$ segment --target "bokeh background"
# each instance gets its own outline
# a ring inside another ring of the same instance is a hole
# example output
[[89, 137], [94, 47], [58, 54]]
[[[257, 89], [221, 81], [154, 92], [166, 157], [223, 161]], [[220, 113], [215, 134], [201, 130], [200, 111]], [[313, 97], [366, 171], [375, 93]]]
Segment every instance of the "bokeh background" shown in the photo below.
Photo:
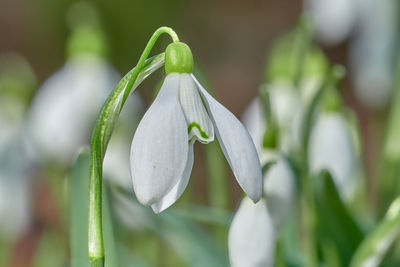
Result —
[[[122, 75], [126, 74], [136, 63], [148, 39], [156, 28], [163, 26], [172, 27], [178, 34], [181, 40], [191, 47], [196, 65], [215, 92], [216, 98], [237, 116], [241, 116], [247, 106], [257, 94], [259, 86], [263, 82], [266, 64], [272, 44], [281, 36], [293, 29], [305, 11], [311, 11], [319, 5], [296, 0], [241, 0], [197, 1], [169, 0], [139, 1], [117, 0], [113, 1], [88, 1], [97, 12], [98, 22], [106, 37], [108, 49], [106, 60]], [[322, 48], [330, 62], [343, 65], [346, 69], [346, 76], [340, 83], [339, 90], [346, 105], [354, 111], [359, 121], [363, 138], [363, 160], [366, 176], [368, 205], [374, 206], [378, 197], [377, 188], [379, 177], [379, 159], [381, 155], [390, 106], [391, 93], [376, 104], [374, 99], [380, 99], [379, 91], [392, 90], [396, 77], [395, 73], [397, 54], [398, 24], [398, 1], [348, 0], [337, 1], [336, 5], [343, 5], [344, 12], [334, 8], [335, 0], [320, 0], [322, 18], [317, 14], [314, 19], [316, 30], [315, 43]], [[1, 0], [0, 5], [0, 55], [19, 54], [30, 67], [33, 76], [29, 85], [32, 91], [27, 98], [27, 108], [39, 87], [58, 70], [63, 67], [68, 57], [67, 46], [73, 27], [74, 16], [70, 10], [79, 1], [65, 0], [54, 1], [46, 0]], [[68, 215], [62, 177], [57, 180], [48, 177], [61, 175], [52, 169], [52, 163], [46, 163], [47, 171], [43, 171], [42, 164], [34, 162], [29, 174], [35, 178], [27, 190], [31, 191], [31, 220], [23, 233], [19, 233], [1, 254], [3, 266], [67, 266], [68, 262], [59, 259], [68, 257], [68, 238], [66, 223]], [[210, 202], [204, 146], [196, 144], [196, 158], [192, 175], [185, 197], [197, 205], [207, 206]], [[234, 212], [243, 194], [229, 168], [225, 168], [229, 176], [227, 188], [229, 195], [228, 210]], [[163, 70], [159, 72], [139, 88], [145, 107], [152, 102], [155, 90], [163, 76]], [[373, 99], [365, 100], [356, 93], [363, 86], [377, 92]], [[152, 53], [162, 52], [169, 40], [163, 35]], [[159, 253], [140, 252], [144, 258], [156, 258], [162, 250], [158, 249]], [[6, 199], [0, 196], [1, 205], [13, 206], [13, 199]], [[381, 16], [364, 15], [373, 10]], [[54, 231], [46, 237], [50, 241], [42, 243], [48, 231]], [[62, 167], [63, 175], [67, 176], [66, 167]], [[380, 72], [384, 75], [376, 76], [370, 74]], [[368, 25], [374, 22], [379, 26]], [[42, 260], [37, 257], [43, 257], [48, 260]]]

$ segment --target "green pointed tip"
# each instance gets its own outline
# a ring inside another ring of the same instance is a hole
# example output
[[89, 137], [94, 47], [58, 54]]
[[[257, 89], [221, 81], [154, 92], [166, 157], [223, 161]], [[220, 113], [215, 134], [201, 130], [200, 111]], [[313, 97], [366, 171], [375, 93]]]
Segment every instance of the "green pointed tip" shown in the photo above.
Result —
[[67, 47], [67, 51], [68, 57], [73, 57], [78, 55], [87, 54], [96, 56], [101, 57], [105, 57], [107, 53], [107, 43], [106, 38], [102, 30], [98, 26], [92, 25], [83, 25], [74, 29], [74, 30], [69, 39]]
[[322, 101], [323, 106], [323, 110], [326, 112], [339, 112], [341, 109], [343, 104], [341, 98], [338, 91], [332, 88], [329, 88], [325, 93]]
[[173, 42], [166, 48], [165, 57], [165, 70], [166, 74], [175, 73], [192, 73], [193, 67], [193, 58], [192, 53], [188, 45], [184, 43], [180, 42]]
[[273, 122], [272, 125], [269, 126], [265, 132], [263, 138], [263, 147], [269, 149], [275, 149], [278, 147], [279, 139], [279, 129], [277, 124]]

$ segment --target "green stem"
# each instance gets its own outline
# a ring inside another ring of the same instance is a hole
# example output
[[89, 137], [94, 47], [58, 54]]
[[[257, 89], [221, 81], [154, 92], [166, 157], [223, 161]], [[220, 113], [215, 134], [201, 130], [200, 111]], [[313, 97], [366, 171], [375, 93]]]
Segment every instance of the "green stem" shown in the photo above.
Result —
[[165, 27], [161, 27], [154, 32], [147, 44], [135, 68], [130, 71], [119, 83], [107, 99], [96, 121], [92, 134], [90, 148], [91, 160], [89, 194], [89, 209], [88, 232], [88, 247], [90, 266], [103, 266], [105, 257], [104, 250], [102, 227], [102, 165], [106, 149], [116, 121], [121, 110], [129, 94], [136, 88], [135, 83], [140, 73], [154, 61], [156, 61], [158, 57], [146, 60], [155, 43], [160, 35], [164, 33], [169, 34], [174, 42], [179, 41], [177, 35], [171, 28]]
[[[131, 88], [140, 72], [143, 68], [145, 61], [158, 38], [161, 34], [165, 33], [169, 34], [173, 41], [174, 42], [179, 42], [179, 39], [177, 35], [171, 28], [167, 27], [159, 27], [153, 34], [147, 44], [136, 66], [136, 68], [133, 74], [131, 79], [128, 83], [127, 88]], [[126, 99], [129, 94], [129, 90], [126, 90], [124, 94], [124, 99]], [[124, 100], [123, 103], [125, 102]]]

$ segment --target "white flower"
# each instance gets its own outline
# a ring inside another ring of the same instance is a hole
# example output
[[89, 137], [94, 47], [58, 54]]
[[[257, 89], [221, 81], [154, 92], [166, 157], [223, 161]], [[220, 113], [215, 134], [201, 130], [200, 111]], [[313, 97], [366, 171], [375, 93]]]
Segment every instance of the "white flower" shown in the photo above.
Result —
[[357, 21], [357, 1], [353, 0], [309, 0], [304, 2], [304, 5], [307, 13], [309, 13], [315, 25], [317, 38], [329, 45], [334, 45], [343, 41], [350, 35]]
[[64, 67], [45, 82], [36, 95], [33, 101], [28, 122], [28, 134], [33, 155], [36, 159], [41, 158], [45, 160], [52, 160], [64, 164], [69, 164], [75, 156], [76, 151], [83, 145], [87, 144], [90, 136], [90, 130], [94, 123], [97, 114], [108, 94], [118, 81], [119, 75], [107, 64], [101, 59], [93, 57], [81, 56], [68, 60]]
[[268, 211], [265, 199], [261, 199], [258, 203], [254, 204], [249, 198], [244, 198], [241, 202], [239, 208], [234, 217], [228, 234], [228, 240], [229, 258], [232, 267], [264, 267], [273, 266], [275, 249], [275, 232], [272, 219]]
[[369, 108], [382, 109], [387, 107], [391, 100], [393, 84], [395, 73], [395, 68], [393, 68], [393, 55], [397, 53], [398, 23], [399, 15], [398, 8], [399, 6], [398, 1], [388, 0], [376, 1], [368, 0], [366, 1], [360, 1], [358, 9], [360, 14], [360, 20], [358, 24], [357, 33], [350, 43], [350, 65], [353, 75], [355, 93], [359, 100]]
[[264, 176], [264, 191], [266, 195], [266, 199], [268, 207], [270, 211], [276, 230], [279, 231], [287, 221], [289, 217], [293, 210], [295, 203], [296, 190], [295, 189], [295, 176], [288, 162], [284, 158], [280, 156], [277, 160], [277, 162], [268, 169]]
[[[274, 165], [270, 167], [264, 175], [264, 191], [266, 195], [267, 204], [276, 228], [278, 231], [286, 221], [293, 208], [295, 199], [295, 177], [293, 172], [286, 160], [276, 150], [268, 149], [263, 147], [263, 136], [267, 127], [264, 111], [261, 101], [257, 96], [247, 108], [243, 116], [243, 121], [255, 143], [259, 154], [262, 165], [272, 161], [277, 161]], [[301, 116], [300, 107], [298, 104], [298, 98], [295, 98], [296, 94], [292, 88], [281, 86], [274, 86], [269, 89], [271, 103], [271, 111], [276, 114], [278, 122], [283, 131], [286, 132], [286, 139], [280, 141], [289, 144], [297, 143], [296, 136], [300, 130], [299, 125]], [[285, 147], [289, 150], [289, 145]]]
[[356, 166], [357, 164], [354, 145], [352, 141], [351, 134], [349, 130], [348, 125], [343, 116], [339, 113], [325, 113], [320, 114], [311, 132], [308, 151], [308, 158], [311, 171], [317, 173], [323, 169], [327, 169], [331, 174], [340, 194], [344, 200], [349, 201], [354, 196], [356, 183]]
[[[272, 114], [277, 120], [280, 132], [279, 141], [279, 148], [286, 152], [300, 143], [300, 135], [302, 111], [301, 105], [299, 101], [300, 96], [296, 90], [285, 83], [281, 82], [277, 82], [269, 85], [264, 85], [269, 87], [268, 89]], [[266, 159], [268, 158], [268, 151], [265, 150], [263, 146], [263, 140], [265, 131], [268, 126], [261, 101], [257, 96], [248, 106], [243, 115], [243, 121], [251, 136], [257, 148], [262, 164], [266, 163]]]
[[224, 154], [237, 180], [243, 189], [253, 201], [258, 201], [262, 193], [262, 176], [259, 161], [255, 147], [248, 132], [235, 116], [218, 102], [202, 87], [193, 74], [183, 73], [169, 73], [165, 80], [156, 99], [144, 116], [137, 129], [131, 145], [131, 173], [133, 181], [134, 190], [139, 201], [145, 205], [151, 205], [154, 211], [158, 213], [172, 205], [182, 194], [189, 180], [194, 160], [193, 151], [193, 145], [196, 140], [206, 144], [214, 140], [214, 130], [216, 134]]

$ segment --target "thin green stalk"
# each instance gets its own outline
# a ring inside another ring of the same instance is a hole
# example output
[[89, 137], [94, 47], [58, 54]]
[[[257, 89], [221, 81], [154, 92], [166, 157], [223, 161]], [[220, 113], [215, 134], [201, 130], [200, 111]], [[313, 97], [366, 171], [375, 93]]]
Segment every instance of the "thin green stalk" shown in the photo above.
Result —
[[158, 38], [161, 34], [165, 33], [169, 34], [174, 42], [179, 41], [177, 35], [171, 28], [165, 27], [161, 27], [154, 32], [147, 44], [136, 66], [122, 79], [109, 96], [101, 110], [92, 133], [90, 148], [91, 163], [90, 172], [89, 199], [88, 241], [89, 259], [91, 266], [104, 266], [104, 257], [105, 259], [102, 226], [102, 166], [107, 146], [113, 130], [116, 121], [129, 94], [132, 93], [143, 80], [143, 79], [163, 65], [164, 61], [164, 53], [146, 60], [150, 52]]

